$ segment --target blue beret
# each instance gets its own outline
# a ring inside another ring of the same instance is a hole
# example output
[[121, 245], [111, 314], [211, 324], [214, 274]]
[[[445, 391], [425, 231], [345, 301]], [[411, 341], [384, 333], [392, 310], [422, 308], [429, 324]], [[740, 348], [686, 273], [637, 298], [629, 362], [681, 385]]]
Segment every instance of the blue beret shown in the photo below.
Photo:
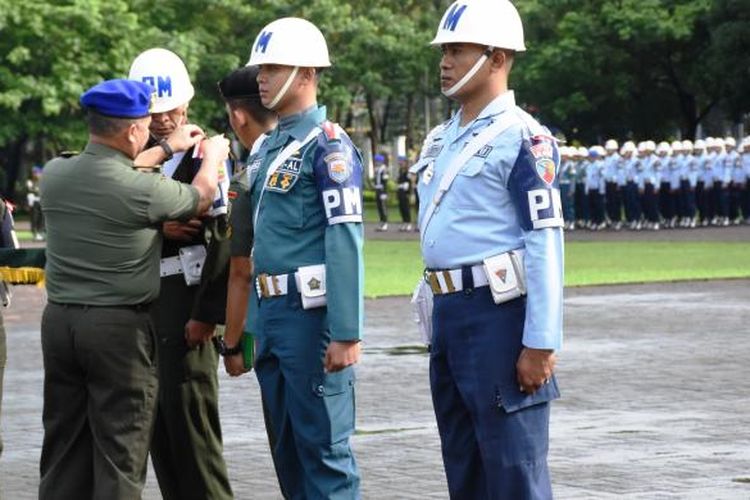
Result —
[[123, 79], [116, 79], [102, 82], [92, 87], [82, 94], [80, 101], [81, 105], [102, 115], [119, 118], [141, 118], [149, 115], [149, 111], [153, 89], [150, 85], [138, 81]]
[[384, 156], [380, 154], [376, 154], [375, 156], [374, 154], [374, 161], [383, 163], [385, 162], [385, 158]]

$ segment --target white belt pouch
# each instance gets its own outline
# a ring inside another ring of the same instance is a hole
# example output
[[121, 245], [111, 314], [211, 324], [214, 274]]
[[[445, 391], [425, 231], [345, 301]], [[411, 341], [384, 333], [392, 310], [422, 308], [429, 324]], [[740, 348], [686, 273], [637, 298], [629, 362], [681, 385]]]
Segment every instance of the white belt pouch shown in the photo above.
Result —
[[192, 246], [180, 248], [179, 253], [179, 258], [186, 283], [189, 287], [200, 283], [207, 252], [205, 246], [201, 245]]
[[483, 262], [485, 272], [487, 276], [493, 300], [497, 304], [501, 304], [519, 297], [526, 294], [526, 286], [524, 270], [523, 254], [523, 250], [517, 250], [486, 258]]
[[302, 306], [305, 310], [327, 306], [326, 287], [326, 272], [324, 264], [300, 267], [295, 274], [296, 285], [301, 296]]
[[429, 345], [431, 344], [433, 332], [432, 327], [432, 318], [434, 294], [429, 284], [422, 278], [417, 285], [412, 296], [411, 302], [420, 334], [425, 344]]

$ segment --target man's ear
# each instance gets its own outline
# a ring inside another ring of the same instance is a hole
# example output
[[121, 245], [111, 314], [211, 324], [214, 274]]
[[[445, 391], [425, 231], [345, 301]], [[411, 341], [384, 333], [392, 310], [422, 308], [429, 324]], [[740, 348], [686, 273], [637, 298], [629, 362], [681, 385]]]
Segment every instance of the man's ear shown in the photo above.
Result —
[[246, 112], [239, 108], [231, 108], [230, 111], [233, 120], [239, 127], [243, 127], [247, 125], [248, 119]]
[[305, 84], [314, 83], [316, 79], [316, 70], [313, 68], [300, 68], [299, 73], [302, 80]]
[[138, 126], [136, 123], [132, 123], [128, 126], [127, 131], [127, 139], [128, 143], [133, 144], [138, 144], [138, 136], [137, 138], [138, 130]]
[[501, 50], [495, 49], [492, 53], [489, 58], [491, 67], [493, 71], [501, 70], [508, 62], [508, 58], [505, 52]]

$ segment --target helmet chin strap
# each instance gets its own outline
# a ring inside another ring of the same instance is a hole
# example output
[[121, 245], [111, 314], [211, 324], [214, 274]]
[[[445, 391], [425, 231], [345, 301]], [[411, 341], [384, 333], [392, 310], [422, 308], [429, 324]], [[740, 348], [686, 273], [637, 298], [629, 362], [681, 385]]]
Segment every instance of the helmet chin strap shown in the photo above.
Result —
[[478, 59], [472, 68], [452, 87], [442, 92], [447, 97], [451, 97], [467, 84], [475, 75], [486, 61], [489, 59], [494, 49], [493, 47], [487, 47], [483, 53]]
[[274, 98], [271, 102], [267, 107], [269, 109], [274, 109], [289, 89], [291, 85], [299, 70], [299, 66], [294, 66], [293, 70], [282, 87]]

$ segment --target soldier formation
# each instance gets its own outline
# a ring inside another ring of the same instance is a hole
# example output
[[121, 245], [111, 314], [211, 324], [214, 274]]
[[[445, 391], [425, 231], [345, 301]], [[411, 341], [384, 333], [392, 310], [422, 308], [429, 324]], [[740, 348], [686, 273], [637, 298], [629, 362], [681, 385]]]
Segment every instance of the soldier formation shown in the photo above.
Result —
[[579, 147], [565, 146], [560, 148], [562, 161], [560, 178], [562, 203], [566, 230], [582, 228], [596, 231], [605, 229], [656, 230], [667, 228], [688, 228], [750, 224], [750, 137], [746, 137], [737, 148], [735, 137], [719, 138], [708, 137], [704, 139], [656, 143], [650, 140], [637, 143], [629, 141], [619, 146], [616, 140], [608, 140], [604, 146]]

